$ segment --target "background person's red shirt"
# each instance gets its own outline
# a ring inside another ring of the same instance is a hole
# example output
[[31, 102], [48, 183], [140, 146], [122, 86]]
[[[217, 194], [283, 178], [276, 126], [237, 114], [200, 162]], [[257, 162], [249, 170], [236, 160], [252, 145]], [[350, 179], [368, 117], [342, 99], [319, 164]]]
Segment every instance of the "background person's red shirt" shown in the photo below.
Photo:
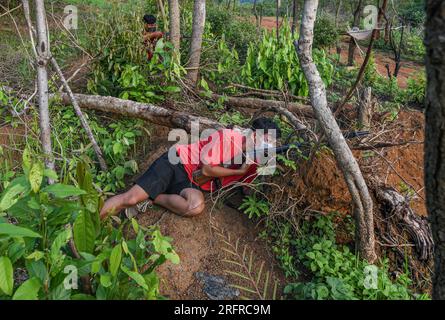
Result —
[[[187, 174], [191, 182], [196, 184], [193, 180], [193, 172], [199, 169], [205, 164], [213, 166], [217, 166], [226, 163], [230, 163], [233, 158], [242, 154], [242, 145], [245, 138], [241, 131], [234, 129], [222, 129], [209, 136], [207, 139], [203, 139], [195, 143], [184, 145], [177, 145], [176, 150]], [[254, 164], [249, 167], [248, 172], [244, 175], [231, 176], [220, 178], [221, 186], [224, 187], [235, 182], [240, 182], [249, 183], [253, 181], [257, 175], [257, 165]], [[200, 186], [204, 191], [211, 191], [215, 190], [215, 185], [212, 180]]]

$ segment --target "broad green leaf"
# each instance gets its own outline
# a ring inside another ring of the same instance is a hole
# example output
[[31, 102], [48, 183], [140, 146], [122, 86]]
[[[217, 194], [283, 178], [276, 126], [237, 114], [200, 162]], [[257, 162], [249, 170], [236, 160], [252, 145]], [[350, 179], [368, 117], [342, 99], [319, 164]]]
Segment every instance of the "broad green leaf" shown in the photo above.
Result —
[[7, 295], [12, 295], [14, 282], [13, 275], [13, 269], [12, 264], [9, 258], [2, 256], [4, 257], [0, 257], [0, 290], [4, 292]]
[[0, 235], [5, 235], [13, 237], [22, 237], [37, 238], [41, 238], [41, 235], [31, 230], [8, 223], [0, 223]]
[[23, 152], [22, 159], [22, 166], [25, 173], [26, 174], [28, 173], [31, 168], [32, 164], [32, 159], [31, 154], [28, 148], [26, 147]]
[[105, 288], [107, 288], [111, 286], [112, 285], [111, 276], [111, 275], [107, 273], [108, 274], [102, 274], [100, 277], [100, 284]]
[[58, 176], [56, 172], [54, 170], [48, 169], [44, 169], [43, 174], [45, 176], [55, 181], [59, 180], [58, 179]]
[[122, 246], [119, 244], [113, 248], [113, 249], [111, 253], [110, 260], [110, 273], [113, 275], [111, 276], [116, 276], [118, 270], [121, 262], [122, 256]]
[[64, 198], [72, 196], [77, 196], [85, 194], [87, 192], [74, 186], [57, 183], [58, 184], [53, 184], [46, 187], [41, 190], [43, 192], [49, 193], [53, 194], [56, 198]]
[[46, 267], [42, 260], [38, 260], [40, 261], [26, 261], [26, 268], [28, 271], [30, 277], [35, 277], [39, 278], [42, 283], [45, 283], [48, 279], [48, 272]]
[[73, 230], [74, 236], [74, 240], [76, 247], [79, 252], [83, 252], [92, 253], [94, 249], [95, 235], [95, 228], [90, 215], [88, 212], [82, 211], [75, 220]]
[[29, 182], [34, 193], [37, 193], [40, 189], [41, 184], [43, 179], [44, 165], [40, 162], [38, 162], [33, 164], [30, 171], [29, 172], [29, 177], [28, 175]]
[[38, 293], [41, 287], [41, 283], [39, 279], [35, 277], [34, 276], [33, 278], [26, 280], [16, 291], [13, 296], [12, 300], [37, 300], [38, 298]]
[[34, 251], [34, 252], [27, 256], [26, 259], [31, 260], [37, 261], [43, 258], [44, 257], [44, 253], [41, 251]]
[[24, 176], [22, 176], [13, 180], [9, 185], [7, 189], [4, 191], [0, 200], [0, 212], [5, 211], [14, 205], [18, 201], [20, 197], [22, 197], [29, 191], [29, 187]]
[[121, 267], [122, 271], [123, 271], [130, 277], [140, 286], [146, 290], [148, 290], [148, 286], [143, 276], [137, 272], [132, 271], [127, 268], [126, 266], [122, 265]]
[[70, 227], [60, 232], [56, 237], [53, 242], [51, 246], [50, 253], [51, 262], [56, 266], [60, 265], [61, 261], [63, 261], [65, 256], [61, 252], [61, 248], [68, 242], [72, 235]]

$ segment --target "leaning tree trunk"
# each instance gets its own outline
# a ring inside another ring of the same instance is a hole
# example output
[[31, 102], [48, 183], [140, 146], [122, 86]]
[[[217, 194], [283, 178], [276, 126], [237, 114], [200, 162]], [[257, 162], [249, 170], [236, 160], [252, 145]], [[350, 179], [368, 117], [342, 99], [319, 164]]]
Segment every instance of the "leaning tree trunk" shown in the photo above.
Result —
[[[348, 55], [348, 66], [352, 66], [354, 62], [354, 58], [356, 47], [355, 39], [351, 36], [350, 39]], [[354, 15], [353, 27], [359, 27], [360, 21], [360, 14], [362, 6], [362, 0], [359, 0]]]
[[195, 87], [197, 82], [199, 71], [200, 59], [201, 57], [202, 39], [205, 24], [206, 8], [206, 0], [195, 0], [194, 3], [193, 21], [192, 34], [192, 38], [190, 48], [190, 59], [189, 63], [188, 72], [186, 76], [187, 80]]
[[36, 47], [37, 53], [37, 73], [38, 95], [39, 112], [40, 122], [40, 135], [43, 151], [45, 158], [45, 163], [47, 168], [54, 170], [55, 166], [52, 153], [50, 121], [49, 114], [49, 107], [48, 78], [47, 67], [50, 57], [50, 50], [49, 46], [47, 25], [45, 9], [43, 0], [35, 0], [37, 35], [37, 43]]
[[445, 3], [441, 0], [426, 0], [426, 7], [427, 11], [426, 36], [427, 55], [426, 60], [427, 82], [426, 114], [425, 159], [425, 181], [428, 211], [430, 217], [435, 245], [435, 263], [433, 283], [433, 299], [445, 299], [445, 163], [444, 159], [445, 151], [445, 65], [444, 57], [445, 53], [445, 42], [443, 38], [443, 31], [445, 27]]
[[354, 214], [356, 222], [356, 242], [361, 257], [372, 263], [376, 260], [374, 231], [373, 214], [373, 203], [366, 184], [356, 161], [342, 134], [338, 125], [330, 109], [327, 104], [326, 93], [326, 89], [315, 64], [312, 58], [312, 48], [314, 33], [314, 27], [318, 5], [318, 0], [305, 0], [301, 25], [299, 42], [295, 41], [295, 45], [300, 62], [301, 67], [309, 84], [310, 96], [315, 115], [333, 151], [339, 166], [342, 171], [352, 197]]
[[169, 4], [170, 24], [170, 41], [172, 42], [176, 56], [179, 57], [180, 49], [180, 14], [179, 1], [177, 0], [169, 0]]

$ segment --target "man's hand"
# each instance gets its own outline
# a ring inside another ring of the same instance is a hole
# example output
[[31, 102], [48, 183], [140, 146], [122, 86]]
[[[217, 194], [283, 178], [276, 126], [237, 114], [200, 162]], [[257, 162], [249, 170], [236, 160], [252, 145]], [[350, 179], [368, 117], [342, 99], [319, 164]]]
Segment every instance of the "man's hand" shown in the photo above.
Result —
[[252, 165], [252, 164], [243, 163], [241, 167], [239, 169], [239, 173], [240, 175], [244, 175], [247, 174], [247, 173], [249, 169]]

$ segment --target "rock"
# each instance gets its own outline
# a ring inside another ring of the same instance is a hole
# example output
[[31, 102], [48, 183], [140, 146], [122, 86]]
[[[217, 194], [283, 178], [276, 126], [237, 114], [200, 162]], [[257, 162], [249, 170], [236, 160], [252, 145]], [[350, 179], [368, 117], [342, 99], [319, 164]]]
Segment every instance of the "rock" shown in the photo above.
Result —
[[226, 278], [222, 276], [212, 275], [208, 273], [204, 272], [196, 272], [195, 276], [200, 282], [203, 286], [203, 290], [204, 292], [210, 300], [222, 300], [233, 299], [239, 296], [240, 294], [239, 290], [229, 285]]

